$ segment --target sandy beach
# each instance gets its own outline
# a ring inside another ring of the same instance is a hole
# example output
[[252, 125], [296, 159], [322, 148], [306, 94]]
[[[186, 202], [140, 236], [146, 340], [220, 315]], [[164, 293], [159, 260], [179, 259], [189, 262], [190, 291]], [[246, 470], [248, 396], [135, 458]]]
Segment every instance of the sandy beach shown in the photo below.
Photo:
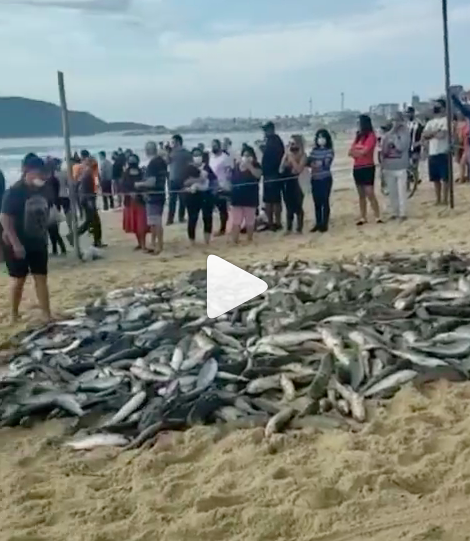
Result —
[[[30, 429], [9, 429], [0, 431], [0, 541], [148, 541], [190, 541], [200, 538], [217, 541], [282, 541], [425, 540], [462, 541], [469, 538], [470, 441], [470, 384], [437, 383], [422, 391], [405, 387], [391, 402], [380, 404], [360, 434], [291, 432], [266, 443], [259, 429], [232, 432], [212, 427], [165, 435], [153, 449], [119, 454], [109, 449], [83, 454], [60, 449], [54, 441], [63, 428], [58, 420]], [[51, 262], [50, 287], [53, 312], [58, 316], [66, 308], [81, 305], [111, 289], [150, 282], [184, 271], [205, 267], [207, 255], [212, 253], [242, 267], [252, 261], [290, 257], [314, 261], [365, 254], [413, 250], [470, 249], [469, 227], [470, 187], [457, 185], [454, 210], [434, 206], [432, 186], [425, 180], [409, 203], [409, 221], [356, 228], [357, 203], [344, 146], [339, 162], [343, 171], [334, 179], [338, 186], [352, 188], [335, 192], [332, 197], [332, 221], [329, 233], [285, 236], [281, 233], [259, 233], [252, 245], [229, 246], [227, 238], [215, 239], [211, 246], [189, 249], [184, 226], [176, 225], [166, 229], [166, 249], [156, 258], [133, 251], [134, 239], [121, 233], [121, 212], [102, 213], [105, 242], [109, 244], [105, 259], [85, 264], [76, 263], [73, 253]], [[4, 269], [0, 275], [0, 336], [3, 342], [25, 325], [33, 324], [38, 315], [32, 285], [28, 284], [23, 306], [23, 324], [14, 329], [8, 325], [8, 278]], [[310, 194], [306, 194], [305, 205], [308, 218], [306, 232], [311, 227], [313, 209]], [[387, 202], [380, 196], [382, 209]]]

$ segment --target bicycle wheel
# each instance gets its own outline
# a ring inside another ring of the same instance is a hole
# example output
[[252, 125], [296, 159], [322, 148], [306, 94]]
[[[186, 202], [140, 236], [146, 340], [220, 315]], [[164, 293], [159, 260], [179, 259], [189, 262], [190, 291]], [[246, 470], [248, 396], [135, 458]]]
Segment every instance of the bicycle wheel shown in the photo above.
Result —
[[412, 198], [415, 193], [418, 187], [419, 181], [419, 173], [418, 171], [413, 169], [409, 169], [407, 172], [407, 188], [408, 198]]

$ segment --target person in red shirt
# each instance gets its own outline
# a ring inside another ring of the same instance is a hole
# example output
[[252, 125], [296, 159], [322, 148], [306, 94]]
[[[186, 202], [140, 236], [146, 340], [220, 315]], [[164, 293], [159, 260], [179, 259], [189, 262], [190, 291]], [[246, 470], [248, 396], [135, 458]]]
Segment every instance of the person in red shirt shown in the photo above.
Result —
[[360, 218], [357, 222], [358, 226], [364, 225], [367, 221], [367, 199], [373, 211], [377, 223], [383, 223], [380, 217], [380, 211], [377, 199], [374, 192], [375, 172], [376, 168], [374, 155], [377, 144], [377, 138], [373, 129], [371, 118], [367, 115], [359, 115], [359, 127], [354, 141], [349, 151], [349, 155], [354, 159], [353, 174], [359, 197]]

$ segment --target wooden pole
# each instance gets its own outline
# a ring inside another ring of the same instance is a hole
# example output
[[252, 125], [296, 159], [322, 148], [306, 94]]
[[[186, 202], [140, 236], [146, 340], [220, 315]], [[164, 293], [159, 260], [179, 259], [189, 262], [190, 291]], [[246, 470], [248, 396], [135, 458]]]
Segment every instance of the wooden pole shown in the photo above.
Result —
[[59, 92], [62, 114], [62, 121], [65, 150], [67, 170], [68, 184], [72, 215], [71, 217], [73, 241], [76, 255], [79, 260], [82, 260], [82, 256], [79, 243], [77, 216], [77, 200], [75, 187], [75, 183], [73, 177], [72, 160], [70, 138], [70, 133], [68, 112], [65, 91], [64, 76], [63, 72], [58, 71], [58, 82]]
[[449, 50], [448, 27], [448, 17], [447, 0], [442, 0], [443, 35], [444, 45], [445, 85], [446, 90], [447, 120], [449, 151], [449, 205], [452, 210], [454, 207], [454, 186], [453, 163], [453, 122], [452, 103], [450, 87], [450, 69]]

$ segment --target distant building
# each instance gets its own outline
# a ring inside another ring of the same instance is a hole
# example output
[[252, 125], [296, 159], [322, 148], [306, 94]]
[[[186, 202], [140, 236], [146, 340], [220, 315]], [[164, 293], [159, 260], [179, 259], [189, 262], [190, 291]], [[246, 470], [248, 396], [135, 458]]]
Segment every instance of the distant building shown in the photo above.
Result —
[[400, 109], [399, 103], [390, 103], [388, 104], [381, 104], [370, 107], [370, 114], [375, 116], [384, 117], [388, 119], [392, 118]]

